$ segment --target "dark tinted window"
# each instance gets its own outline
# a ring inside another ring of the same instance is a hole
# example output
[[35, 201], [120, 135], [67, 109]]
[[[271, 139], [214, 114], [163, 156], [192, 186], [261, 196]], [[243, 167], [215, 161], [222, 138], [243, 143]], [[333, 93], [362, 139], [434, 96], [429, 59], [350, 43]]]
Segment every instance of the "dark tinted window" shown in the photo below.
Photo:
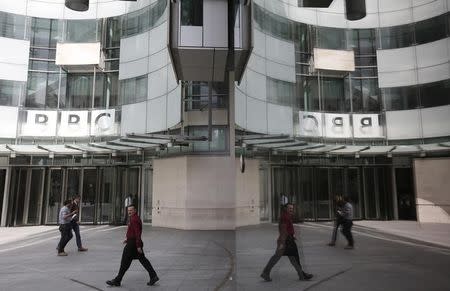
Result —
[[203, 0], [182, 0], [181, 3], [181, 25], [186, 26], [203, 26]]
[[443, 81], [427, 84], [420, 86], [420, 99], [422, 107], [433, 107], [446, 105], [450, 104], [450, 80]]
[[346, 30], [342, 29], [326, 27], [316, 27], [317, 35], [317, 43], [318, 47], [326, 49], [346, 49]]
[[352, 79], [352, 102], [354, 112], [379, 112], [381, 109], [381, 105], [380, 98], [378, 92], [378, 84], [377, 79]]
[[18, 106], [18, 101], [22, 95], [22, 93], [24, 89], [24, 82], [14, 81], [4, 80], [0, 80], [0, 105], [5, 106]]
[[379, 36], [381, 43], [381, 49], [391, 49], [412, 46], [414, 43], [414, 29], [413, 25], [407, 24], [409, 25], [405, 25], [390, 27], [380, 28], [379, 32]]
[[407, 110], [414, 109], [418, 107], [418, 89], [417, 85], [412, 87], [405, 87], [387, 88], [381, 89], [382, 95], [384, 99], [385, 109], [389, 111], [396, 110]]
[[19, 39], [25, 39], [25, 28], [26, 18], [25, 16], [8, 13], [0, 11], [0, 37], [5, 37]]
[[447, 33], [447, 14], [429, 19], [415, 23], [415, 36], [417, 44], [421, 44], [435, 41], [446, 37]]

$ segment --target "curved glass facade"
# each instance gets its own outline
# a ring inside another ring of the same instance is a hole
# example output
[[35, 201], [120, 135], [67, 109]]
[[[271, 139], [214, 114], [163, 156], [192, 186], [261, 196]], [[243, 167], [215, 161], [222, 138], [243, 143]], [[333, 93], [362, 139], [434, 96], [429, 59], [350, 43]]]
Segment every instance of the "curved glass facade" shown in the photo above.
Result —
[[[428, 115], [428, 111], [418, 119], [414, 115], [421, 116], [421, 111], [440, 107], [439, 112], [450, 106], [448, 86], [448, 79], [442, 80], [442, 75], [429, 75], [427, 70], [443, 70], [447, 75], [450, 68], [450, 58], [446, 55], [438, 52], [445, 49], [443, 44], [450, 35], [449, 25], [450, 13], [445, 13], [425, 20], [398, 26], [352, 29], [318, 26], [294, 21], [283, 17], [255, 4], [253, 8], [254, 16], [255, 49], [248, 67], [245, 85], [238, 86], [239, 96], [243, 96], [240, 104], [246, 106], [246, 110], [241, 112], [237, 119], [239, 125], [255, 132], [274, 133], [286, 133], [291, 135], [305, 137], [301, 129], [305, 125], [301, 118], [302, 112], [311, 112], [320, 115], [319, 123], [323, 122], [326, 131], [327, 119], [332, 118], [333, 114], [340, 114], [354, 124], [361, 115], [375, 117], [382, 133], [376, 136], [359, 136], [355, 133], [344, 134], [340, 137], [333, 135], [327, 136], [325, 133], [309, 136], [327, 140], [350, 140], [357, 143], [359, 138], [376, 142], [387, 143], [391, 140], [406, 140], [397, 136], [400, 128], [397, 119], [402, 120], [400, 111], [410, 110], [417, 111], [409, 116], [415, 120], [412, 127], [406, 130], [411, 132], [409, 140], [413, 143], [424, 141], [427, 134], [416, 128], [423, 128], [436, 121]], [[315, 61], [314, 49], [324, 49], [346, 51], [354, 51], [355, 71], [342, 72], [312, 69]], [[280, 119], [273, 116], [277, 111], [292, 114], [292, 126], [286, 126], [287, 119]], [[389, 56], [398, 53], [400, 57], [391, 60], [378, 52], [392, 52]], [[295, 58], [295, 68], [291, 65], [289, 56], [293, 49]], [[255, 124], [259, 118], [267, 119], [267, 126]], [[450, 136], [450, 130], [445, 129], [439, 136]], [[250, 108], [259, 108], [260, 112], [253, 112]], [[383, 74], [383, 80], [379, 79], [380, 69]], [[426, 55], [427, 50], [434, 50], [430, 55]], [[445, 120], [445, 116], [439, 116], [438, 120]], [[437, 52], [439, 56], [434, 57], [433, 52]], [[274, 47], [281, 52], [273, 52]], [[442, 48], [433, 42], [439, 42]], [[404, 86], [405, 82], [413, 84]], [[291, 73], [294, 68], [295, 76]], [[350, 132], [354, 125], [350, 125]]]

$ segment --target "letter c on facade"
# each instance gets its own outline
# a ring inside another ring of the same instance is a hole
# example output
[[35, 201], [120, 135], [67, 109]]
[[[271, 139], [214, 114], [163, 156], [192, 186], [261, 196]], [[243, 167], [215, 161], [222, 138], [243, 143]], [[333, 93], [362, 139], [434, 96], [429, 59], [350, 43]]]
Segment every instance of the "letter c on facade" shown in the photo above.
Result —
[[48, 116], [44, 114], [36, 114], [35, 117], [35, 123], [38, 124], [43, 124], [47, 123], [48, 119]]

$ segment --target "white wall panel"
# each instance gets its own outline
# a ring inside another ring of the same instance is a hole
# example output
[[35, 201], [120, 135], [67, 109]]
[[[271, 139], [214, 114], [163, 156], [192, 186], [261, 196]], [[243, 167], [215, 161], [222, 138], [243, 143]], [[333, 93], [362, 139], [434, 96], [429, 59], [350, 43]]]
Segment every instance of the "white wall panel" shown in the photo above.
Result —
[[427, 4], [419, 6], [413, 8], [413, 18], [415, 22], [431, 18], [435, 16], [441, 15], [447, 11], [445, 0], [436, 0]]
[[27, 5], [27, 0], [13, 0], [15, 1], [7, 0], [0, 0], [0, 11], [2, 11], [10, 13], [22, 15], [26, 15]]
[[98, 3], [97, 14], [97, 18], [104, 18], [116, 16], [121, 15], [127, 13], [127, 2], [125, 1], [116, 1], [112, 2], [108, 1], [109, 2], [100, 2]]
[[418, 83], [417, 76], [417, 70], [410, 70], [408, 71], [392, 72], [378, 73], [378, 77], [379, 87], [382, 88], [395, 87], [415, 85]]
[[266, 37], [266, 59], [267, 59], [287, 65], [291, 65], [295, 64], [295, 48], [293, 43], [277, 39], [268, 35]]
[[347, 26], [347, 21], [342, 13], [331, 13], [319, 10], [317, 13], [318, 17], [318, 25], [321, 26], [331, 27], [342, 28], [346, 28]]
[[30, 43], [29, 41], [0, 37], [0, 79], [22, 81], [26, 81], [28, 74], [28, 67], [29, 57]]
[[256, 99], [251, 98], [247, 98], [246, 114], [247, 118], [247, 124], [246, 129], [256, 132], [261, 133], [267, 133], [267, 103]]
[[143, 33], [133, 36], [126, 38], [121, 39], [120, 46], [120, 62], [127, 62], [149, 56], [149, 38], [150, 32]]
[[150, 54], [153, 54], [158, 52], [164, 48], [167, 47], [168, 39], [167, 41], [168, 35], [168, 31], [167, 22], [165, 22], [150, 31], [150, 43], [149, 50]]
[[28, 73], [28, 65], [9, 64], [0, 62], [0, 79], [6, 80], [19, 81], [27, 81]]
[[268, 105], [268, 117], [267, 115], [268, 123], [268, 134], [286, 134], [293, 135], [293, 117], [292, 108], [287, 106], [283, 106], [269, 103]]
[[266, 65], [267, 63], [267, 76], [271, 77], [275, 79], [281, 80], [289, 82], [296, 82], [295, 67], [291, 66], [288, 66], [273, 62], [267, 60]]
[[384, 12], [379, 14], [380, 24], [381, 27], [388, 27], [406, 24], [412, 23], [413, 22], [412, 9], [406, 9], [408, 10], [403, 10], [388, 12]]
[[445, 63], [440, 65], [423, 68], [418, 69], [418, 84], [422, 84], [439, 81], [443, 80], [450, 79], [450, 63]]
[[97, 16], [97, 5], [93, 3], [89, 5], [89, 9], [87, 11], [81, 12], [69, 9], [64, 6], [63, 14], [64, 19], [95, 19]]
[[423, 132], [424, 138], [433, 137], [446, 136], [450, 136], [450, 105], [445, 105], [447, 106], [442, 106], [438, 107], [422, 109], [422, 122]]
[[315, 9], [301, 8], [294, 8], [296, 7], [289, 9], [289, 18], [295, 21], [314, 25], [317, 25], [317, 12]]
[[254, 29], [253, 32], [253, 39], [254, 43], [253, 52], [254, 53], [262, 57], [265, 57], [266, 55], [265, 38], [266, 38], [265, 34], [258, 30]]
[[247, 95], [261, 100], [266, 100], [266, 76], [247, 69]]
[[152, 99], [160, 96], [167, 93], [167, 67], [165, 67], [157, 71], [153, 72], [148, 75], [148, 99]]
[[264, 74], [266, 73], [266, 60], [262, 57], [253, 53], [250, 56], [247, 66], [249, 68], [259, 73]]
[[167, 48], [162, 50], [150, 56], [149, 61], [149, 67], [148, 71], [151, 72], [155, 71], [164, 67], [168, 64], [168, 58], [169, 60]]
[[119, 76], [119, 80], [121, 80], [139, 76], [143, 75], [148, 73], [148, 57], [145, 57], [140, 59], [123, 63], [120, 63]]
[[181, 86], [179, 86], [179, 87], [172, 91], [168, 93], [168, 100], [167, 123], [167, 127], [172, 127], [178, 124], [181, 120]]
[[227, 11], [227, 1], [223, 0], [204, 0], [203, 3], [203, 45], [207, 47], [228, 47], [228, 32], [227, 25], [228, 21], [227, 14], [222, 12]]
[[167, 110], [166, 105], [167, 100], [166, 96], [162, 96], [162, 97], [150, 100], [147, 101], [147, 132], [154, 132], [163, 130], [167, 129], [166, 120], [166, 114]]
[[448, 38], [416, 46], [417, 63], [419, 68], [423, 67], [427, 67], [441, 64], [445, 63], [449, 61], [448, 46], [447, 48], [448, 42]]
[[234, 92], [235, 92], [235, 123], [239, 126], [243, 128], [247, 128], [246, 121], [246, 112], [247, 98], [245, 94], [240, 90], [236, 88]]
[[144, 133], [147, 131], [145, 130], [147, 113], [146, 114], [147, 107], [145, 102], [140, 103], [124, 105], [122, 107], [122, 118], [120, 131], [120, 135], [123, 136], [129, 133]]
[[420, 130], [420, 114], [419, 110], [404, 110], [400, 111], [386, 111], [386, 118], [387, 138], [392, 140], [399, 139], [411, 139], [420, 138], [421, 135]]
[[378, 14], [367, 14], [363, 19], [355, 21], [348, 21], [348, 28], [352, 28], [356, 29], [361, 28], [361, 29], [366, 28], [371, 28], [378, 27], [379, 25], [379, 19]]
[[[393, 0], [395, 1], [389, 0], [378, 0], [379, 11], [381, 12], [385, 12], [403, 10], [411, 8], [411, 0]], [[365, 2], [370, 2], [370, 1], [371, 0], [367, 1]], [[376, 2], [377, 1], [373, 1], [371, 2]]]
[[65, 6], [63, 2], [57, 3], [43, 3], [42, 1], [38, 1], [28, 0], [27, 12], [27, 16], [39, 17], [40, 18], [62, 19], [64, 16], [64, 12]]
[[167, 72], [168, 81], [167, 90], [170, 91], [177, 87], [178, 86], [182, 86], [178, 84], [176, 78], [173, 68], [172, 64], [168, 64], [167, 67], [168, 74]]
[[18, 107], [12, 107], [0, 106], [0, 123], [3, 125], [8, 125], [6, 126], [1, 126], [0, 129], [0, 138], [16, 138], [17, 134], [18, 114]]
[[404, 48], [393, 49], [383, 50], [377, 50], [377, 58], [378, 72], [390, 72], [408, 70], [416, 68], [416, 62], [415, 47], [406, 47]]

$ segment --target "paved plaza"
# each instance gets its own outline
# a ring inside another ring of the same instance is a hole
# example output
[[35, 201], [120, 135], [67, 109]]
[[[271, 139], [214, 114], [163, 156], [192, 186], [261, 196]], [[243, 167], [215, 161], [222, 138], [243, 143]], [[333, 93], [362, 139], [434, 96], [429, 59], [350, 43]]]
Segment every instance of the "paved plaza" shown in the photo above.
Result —
[[[125, 230], [125, 226], [82, 226], [82, 239], [89, 252], [78, 253], [73, 238], [66, 248], [68, 257], [57, 257], [55, 248], [60, 236], [56, 226], [0, 228], [0, 290], [145, 290], [258, 290], [429, 290], [450, 290], [450, 244], [446, 246], [445, 239], [439, 244], [414, 238], [407, 238], [390, 233], [378, 225], [357, 222], [354, 231], [356, 246], [355, 250], [344, 250], [345, 240], [340, 233], [336, 247], [326, 247], [331, 231], [331, 223], [306, 223], [296, 226], [296, 232], [300, 234], [299, 246], [302, 260], [306, 270], [314, 274], [313, 280], [307, 282], [299, 281], [293, 268], [286, 257], [282, 258], [271, 273], [272, 282], [264, 282], [259, 276], [262, 269], [274, 251], [276, 244], [277, 224], [265, 224], [240, 228], [236, 231], [186, 231], [153, 227], [145, 224], [143, 233], [144, 251], [154, 266], [161, 280], [153, 287], [146, 286], [149, 277], [136, 259], [123, 279], [121, 287], [107, 287], [105, 281], [114, 278], [119, 267]], [[447, 225], [433, 226], [432, 231], [435, 236], [449, 235]], [[412, 231], [417, 232], [415, 226], [403, 227]]]

